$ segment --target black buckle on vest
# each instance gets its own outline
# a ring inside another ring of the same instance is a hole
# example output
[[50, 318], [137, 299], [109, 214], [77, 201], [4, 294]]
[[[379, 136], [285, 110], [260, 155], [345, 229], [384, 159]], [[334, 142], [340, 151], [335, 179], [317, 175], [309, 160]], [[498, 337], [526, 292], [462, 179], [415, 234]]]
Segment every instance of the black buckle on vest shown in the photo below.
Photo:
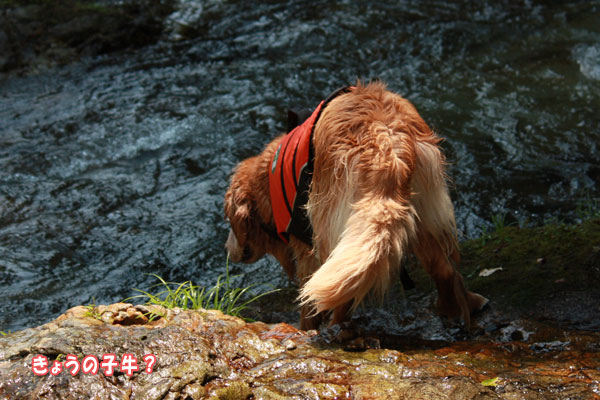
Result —
[[294, 129], [299, 126], [311, 116], [312, 112], [308, 110], [304, 110], [298, 111], [290, 109], [288, 111], [287, 129], [287, 133], [291, 132]]
[[[287, 129], [287, 133], [291, 132], [295, 128], [303, 123], [311, 116], [313, 111], [307, 109], [299, 110], [288, 109]], [[324, 102], [323, 108], [332, 100], [338, 96], [347, 92], [351, 91], [351, 86], [343, 86], [345, 87], [338, 88], [327, 97]]]

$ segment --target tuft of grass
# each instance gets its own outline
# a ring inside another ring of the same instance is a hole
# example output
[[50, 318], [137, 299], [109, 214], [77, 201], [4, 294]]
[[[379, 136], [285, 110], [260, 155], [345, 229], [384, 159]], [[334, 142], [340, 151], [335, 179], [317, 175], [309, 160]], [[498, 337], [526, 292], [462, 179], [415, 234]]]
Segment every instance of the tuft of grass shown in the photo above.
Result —
[[496, 239], [501, 243], [503, 243], [508, 240], [507, 229], [515, 223], [506, 223], [507, 212], [492, 215], [491, 220], [494, 229], [487, 229], [477, 240], [481, 242], [482, 245], [486, 245], [489, 241]]
[[501, 214], [496, 214], [491, 217], [492, 224], [494, 225], [495, 232], [498, 233], [503, 231], [506, 227], [507, 226], [505, 221], [506, 219], [506, 212]]
[[[250, 290], [259, 284], [254, 284], [243, 288], [233, 287], [231, 280], [239, 275], [229, 276], [229, 263], [227, 258], [225, 275], [220, 275], [217, 279], [216, 285], [209, 289], [194, 284], [190, 281], [179, 283], [165, 281], [161, 276], [154, 274], [149, 274], [160, 281], [151, 287], [149, 291], [138, 289], [132, 289], [141, 294], [125, 299], [124, 301], [141, 298], [146, 300], [145, 305], [157, 305], [167, 308], [180, 308], [185, 310], [206, 309], [215, 309], [229, 315], [246, 319], [240, 315], [251, 303], [264, 296], [280, 291], [275, 289], [253, 296], [249, 296]], [[163, 289], [154, 293], [150, 291], [157, 288]], [[159, 315], [150, 315], [151, 320]]]
[[95, 298], [92, 298], [92, 303], [89, 304], [84, 307], [87, 309], [85, 316], [95, 318], [93, 319], [101, 320], [101, 314], [100, 314], [96, 305], [96, 301]]
[[591, 219], [600, 217], [600, 198], [593, 198], [589, 191], [586, 194], [584, 199], [580, 199], [577, 203], [575, 212], [580, 221], [583, 221]]
[[507, 227], [511, 225], [506, 223], [506, 219], [507, 213], [505, 212], [501, 214], [496, 214], [492, 216], [491, 220], [494, 227], [494, 231], [500, 242], [504, 242], [507, 238]]
[[562, 219], [557, 216], [553, 216], [543, 220], [543, 225], [547, 226], [562, 227], [567, 226], [567, 223]]

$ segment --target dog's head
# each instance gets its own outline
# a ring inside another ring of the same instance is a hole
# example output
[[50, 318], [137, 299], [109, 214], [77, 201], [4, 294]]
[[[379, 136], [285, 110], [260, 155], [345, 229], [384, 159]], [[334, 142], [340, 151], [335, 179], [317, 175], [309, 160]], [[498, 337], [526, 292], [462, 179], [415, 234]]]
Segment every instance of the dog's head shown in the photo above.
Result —
[[226, 248], [232, 261], [237, 262], [252, 263], [264, 256], [267, 250], [266, 245], [268, 239], [260, 225], [260, 218], [256, 198], [257, 187], [253, 187], [254, 180], [256, 157], [241, 162], [236, 169], [231, 179], [230, 185], [225, 195], [225, 201], [224, 210], [231, 227], [226, 244]]

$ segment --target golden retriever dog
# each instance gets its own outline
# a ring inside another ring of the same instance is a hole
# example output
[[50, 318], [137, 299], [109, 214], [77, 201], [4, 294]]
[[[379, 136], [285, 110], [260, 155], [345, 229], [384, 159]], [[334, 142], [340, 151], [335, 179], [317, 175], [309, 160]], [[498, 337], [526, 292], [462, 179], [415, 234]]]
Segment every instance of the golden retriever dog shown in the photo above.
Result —
[[[435, 282], [438, 292], [437, 306], [440, 313], [449, 317], [461, 317], [468, 328], [471, 314], [485, 305], [488, 299], [467, 290], [457, 269], [459, 255], [453, 206], [447, 190], [444, 158], [438, 146], [441, 140], [428, 126], [411, 103], [397, 94], [390, 92], [381, 82], [359, 83], [355, 86], [342, 89], [320, 104], [307, 121], [269, 143], [261, 154], [242, 161], [235, 169], [225, 199], [225, 213], [231, 227], [226, 247], [233, 262], [253, 263], [268, 253], [274, 256], [292, 279], [296, 278], [300, 287], [301, 329], [318, 329], [325, 316], [331, 315], [331, 325], [345, 321], [369, 293], [382, 297], [406, 254], [412, 252]], [[283, 157], [291, 166], [283, 166]]]

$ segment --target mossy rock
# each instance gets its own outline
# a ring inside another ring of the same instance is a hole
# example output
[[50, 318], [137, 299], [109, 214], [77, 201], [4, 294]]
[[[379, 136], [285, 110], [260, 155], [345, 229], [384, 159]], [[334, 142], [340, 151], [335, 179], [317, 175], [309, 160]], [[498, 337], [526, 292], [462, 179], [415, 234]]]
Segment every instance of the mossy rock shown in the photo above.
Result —
[[[480, 238], [461, 243], [461, 261], [459, 268], [469, 289], [490, 299], [492, 307], [501, 312], [517, 318], [523, 317], [556, 322], [569, 327], [592, 329], [600, 325], [600, 319], [595, 315], [600, 315], [600, 253], [600, 219], [595, 218], [576, 225], [554, 224], [531, 228], [505, 227], [500, 231], [485, 235]], [[432, 292], [435, 288], [428, 275], [419, 267], [412, 266], [410, 273], [420, 290]]]

